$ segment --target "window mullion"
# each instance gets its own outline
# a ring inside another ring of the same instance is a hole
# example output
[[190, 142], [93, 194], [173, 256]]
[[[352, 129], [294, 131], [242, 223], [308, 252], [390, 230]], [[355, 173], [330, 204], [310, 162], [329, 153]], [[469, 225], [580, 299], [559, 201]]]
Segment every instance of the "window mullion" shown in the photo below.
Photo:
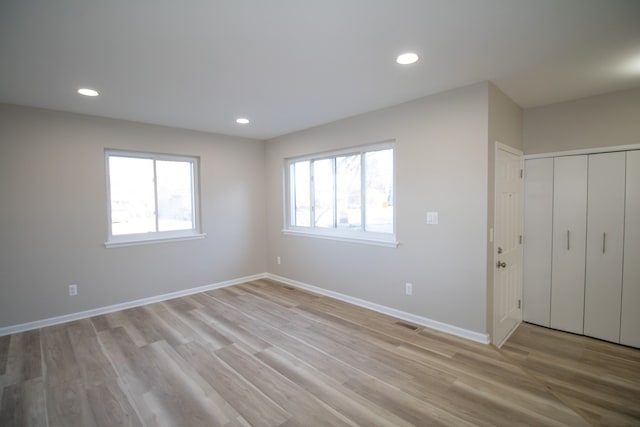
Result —
[[333, 228], [336, 229], [338, 224], [337, 219], [337, 157], [333, 157], [332, 161], [333, 189]]
[[191, 195], [192, 217], [192, 227], [195, 231], [200, 228], [198, 222], [200, 217], [199, 212], [199, 205], [197, 204], [196, 193], [200, 190], [197, 186], [196, 179], [195, 180], [196, 174], [196, 167], [195, 163], [191, 161], [190, 163], [191, 175]]
[[155, 227], [155, 232], [159, 232], [159, 219], [158, 198], [158, 194], [157, 173], [156, 162], [157, 162], [154, 158], [153, 163], [153, 171], [154, 193], [154, 199], [155, 207], [154, 205]]
[[366, 179], [365, 152], [360, 153], [361, 169], [361, 231], [366, 231], [365, 223], [366, 219]]
[[314, 168], [315, 162], [311, 159], [309, 169], [310, 177], [309, 181], [310, 185], [310, 224], [311, 228], [315, 228], [315, 187], [314, 178], [315, 180]]
[[297, 225], [296, 218], [296, 205], [297, 195], [295, 190], [296, 174], [296, 168], [295, 163], [291, 163], [288, 165], [289, 171], [289, 225], [292, 226]]
[[112, 220], [113, 216], [113, 204], [111, 192], [111, 167], [110, 163], [111, 155], [106, 153], [105, 158], [106, 165], [105, 166], [107, 182], [107, 187], [106, 192], [107, 196], [107, 200], [108, 230], [108, 240], [113, 236], [113, 224]]

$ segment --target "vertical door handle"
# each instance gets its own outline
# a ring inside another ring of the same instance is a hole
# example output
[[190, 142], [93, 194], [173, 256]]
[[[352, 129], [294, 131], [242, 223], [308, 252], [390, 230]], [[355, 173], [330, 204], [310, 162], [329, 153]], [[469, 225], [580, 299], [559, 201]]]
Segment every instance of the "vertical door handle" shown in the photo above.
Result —
[[606, 248], [606, 232], [603, 232], [603, 243], [602, 250], [603, 254], [605, 254]]
[[570, 248], [570, 232], [571, 231], [567, 230], [567, 249], [569, 252]]

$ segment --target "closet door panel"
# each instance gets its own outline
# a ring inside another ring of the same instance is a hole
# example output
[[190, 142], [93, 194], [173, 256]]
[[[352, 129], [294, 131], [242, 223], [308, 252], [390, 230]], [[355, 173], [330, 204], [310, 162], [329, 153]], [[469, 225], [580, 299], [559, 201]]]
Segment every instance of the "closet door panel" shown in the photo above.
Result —
[[587, 155], [559, 157], [554, 159], [553, 228], [551, 306], [550, 324], [552, 328], [582, 334], [583, 330], [585, 275], [586, 217], [587, 201]]
[[540, 325], [550, 327], [551, 279], [553, 185], [553, 158], [545, 158], [543, 159], [533, 159], [525, 161], [524, 218], [524, 248], [523, 320]]
[[620, 343], [631, 346], [640, 347], [640, 150], [627, 152], [625, 216], [624, 259], [622, 296], [622, 311], [621, 320]]
[[584, 323], [584, 334], [590, 336], [619, 343], [620, 331], [623, 256], [623, 246], [625, 194], [625, 174], [626, 152], [595, 154], [589, 156], [587, 242]]

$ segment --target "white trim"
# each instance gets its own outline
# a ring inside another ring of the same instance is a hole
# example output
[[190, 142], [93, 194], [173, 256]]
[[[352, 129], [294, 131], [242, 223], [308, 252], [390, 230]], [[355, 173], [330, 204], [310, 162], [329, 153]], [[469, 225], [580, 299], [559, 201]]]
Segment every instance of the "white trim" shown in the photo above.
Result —
[[640, 149], [640, 144], [633, 144], [629, 145], [625, 145], [606, 147], [602, 147], [582, 149], [564, 151], [543, 153], [537, 154], [529, 154], [524, 156], [524, 160], [531, 159], [535, 159], [553, 157], [567, 156], [589, 154], [593, 154], [611, 152], [625, 151], [636, 150]]
[[[106, 248], [110, 248], [132, 246], [151, 244], [171, 242], [179, 241], [204, 239], [207, 235], [206, 233], [199, 233], [197, 234], [193, 234], [180, 236], [170, 237], [165, 237], [155, 236], [151, 238], [134, 240], [111, 241], [103, 243]], [[157, 233], [153, 233], [154, 235]]]
[[150, 297], [135, 300], [74, 313], [49, 318], [0, 328], [0, 336], [12, 334], [55, 325], [122, 310], [177, 298], [203, 292], [235, 285], [266, 278], [268, 273], [255, 274], [257, 275], [248, 276], [193, 288], [186, 289]]
[[495, 145], [496, 153], [498, 149], [505, 151], [518, 156], [523, 156], [523, 152], [520, 150], [510, 146], [502, 143], [498, 141], [495, 141]]
[[445, 323], [371, 302], [290, 279], [270, 273], [262, 273], [221, 282], [154, 296], [69, 314], [0, 328], [0, 336], [18, 333], [91, 317], [181, 297], [235, 285], [266, 278], [322, 295], [337, 299], [355, 305], [439, 331], [484, 344], [489, 344], [489, 334], [469, 330]]
[[267, 272], [266, 277], [269, 279], [281, 282], [296, 287], [315, 293], [333, 298], [358, 306], [362, 307], [403, 320], [407, 321], [439, 331], [484, 344], [489, 344], [489, 335], [485, 333], [481, 333], [462, 328], [421, 316], [399, 310], [386, 306], [315, 286], [273, 274]]
[[285, 164], [287, 165], [293, 162], [312, 160], [321, 160], [325, 158], [330, 158], [338, 156], [351, 155], [359, 155], [368, 152], [385, 150], [386, 149], [395, 149], [396, 139], [390, 139], [382, 141], [333, 150], [329, 150], [316, 153], [302, 155], [285, 158]]
[[361, 236], [355, 235], [351, 236], [336, 234], [324, 233], [308, 231], [301, 231], [293, 229], [282, 229], [282, 233], [286, 235], [309, 237], [337, 241], [371, 245], [396, 248], [401, 244], [393, 238], [389, 240], [379, 239], [368, 237], [363, 232]]
[[[104, 246], [109, 247], [127, 246], [179, 240], [203, 239], [207, 234], [202, 233], [200, 181], [199, 156], [192, 156], [133, 151], [105, 148], [104, 153], [105, 164], [107, 220], [107, 241]], [[191, 207], [193, 219], [193, 228], [187, 230], [159, 231], [159, 216], [155, 215], [155, 231], [150, 232], [118, 235], [113, 234], [110, 168], [109, 161], [111, 157], [117, 157], [147, 159], [153, 161], [155, 210], [158, 210], [158, 200], [157, 173], [156, 169], [157, 161], [179, 161], [191, 164]]]

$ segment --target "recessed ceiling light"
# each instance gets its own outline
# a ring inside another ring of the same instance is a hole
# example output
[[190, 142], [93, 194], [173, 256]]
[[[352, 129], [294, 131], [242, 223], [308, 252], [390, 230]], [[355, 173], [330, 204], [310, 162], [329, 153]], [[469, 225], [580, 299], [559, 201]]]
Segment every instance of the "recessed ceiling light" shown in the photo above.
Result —
[[242, 118], [237, 118], [236, 121], [238, 124], [248, 124], [249, 122], [250, 121], [246, 118], [240, 117]]
[[403, 65], [407, 65], [412, 64], [418, 61], [419, 58], [417, 54], [409, 52], [399, 55], [396, 60], [397, 63]]
[[77, 92], [82, 95], [91, 97], [95, 97], [99, 95], [99, 93], [95, 90], [87, 88], [79, 88]]

